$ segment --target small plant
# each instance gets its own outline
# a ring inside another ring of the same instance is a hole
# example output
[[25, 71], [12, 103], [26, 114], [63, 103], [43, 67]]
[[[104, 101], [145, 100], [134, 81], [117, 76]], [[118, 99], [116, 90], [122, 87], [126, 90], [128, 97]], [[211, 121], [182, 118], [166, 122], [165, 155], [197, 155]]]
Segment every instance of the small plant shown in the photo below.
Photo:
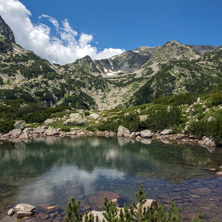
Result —
[[82, 221], [82, 215], [80, 213], [80, 203], [82, 202], [78, 201], [77, 205], [74, 198], [74, 197], [72, 197], [72, 198], [68, 204], [67, 209], [67, 214], [65, 220], [65, 222], [78, 222]]

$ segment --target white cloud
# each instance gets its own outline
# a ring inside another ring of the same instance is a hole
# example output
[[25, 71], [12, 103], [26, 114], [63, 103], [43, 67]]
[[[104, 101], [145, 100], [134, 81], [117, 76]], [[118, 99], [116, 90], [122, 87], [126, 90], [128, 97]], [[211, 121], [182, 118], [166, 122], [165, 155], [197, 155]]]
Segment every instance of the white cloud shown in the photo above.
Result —
[[47, 15], [42, 15], [38, 17], [41, 22], [43, 18], [46, 18], [52, 23], [55, 30], [55, 34], [52, 34], [52, 31], [50, 27], [40, 22], [37, 24], [33, 24], [30, 18], [31, 17], [31, 13], [20, 1], [16, 0], [0, 0], [0, 13], [5, 21], [11, 28], [15, 34], [16, 42], [26, 49], [33, 51], [40, 56], [54, 63], [64, 64], [73, 62], [77, 59], [83, 57], [87, 55], [94, 59], [99, 59], [108, 58], [121, 53], [125, 50], [121, 49], [107, 48], [100, 52], [95, 46], [92, 46], [93, 36], [88, 34], [83, 33], [80, 35], [71, 27], [67, 19], [63, 21], [61, 26], [56, 19], [52, 17]]

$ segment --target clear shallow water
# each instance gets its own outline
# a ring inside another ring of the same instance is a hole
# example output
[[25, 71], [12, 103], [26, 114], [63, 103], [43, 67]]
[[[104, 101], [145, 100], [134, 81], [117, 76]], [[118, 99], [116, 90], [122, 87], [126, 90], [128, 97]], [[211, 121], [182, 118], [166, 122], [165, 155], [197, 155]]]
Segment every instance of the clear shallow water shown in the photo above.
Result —
[[100, 191], [110, 191], [119, 194], [128, 204], [135, 199], [135, 192], [137, 192], [141, 183], [144, 185], [144, 191], [148, 191], [148, 198], [152, 198], [162, 202], [165, 206], [169, 205], [171, 199], [174, 199], [176, 203], [182, 207], [184, 218], [190, 218], [201, 209], [205, 215], [206, 220], [213, 219], [219, 222], [222, 221], [222, 178], [217, 176], [211, 169], [222, 165], [222, 150], [217, 150], [211, 154], [207, 149], [199, 147], [183, 145], [172, 145], [155, 142], [146, 144], [139, 142], [127, 140], [110, 138], [95, 138], [43, 138], [25, 143], [24, 142], [6, 143], [0, 145], [0, 218], [3, 218], [8, 209], [18, 203], [25, 202], [32, 204], [36, 206], [43, 203], [58, 204], [62, 209], [66, 209], [68, 199], [74, 196], [82, 201], [84, 209], [99, 208], [98, 205], [93, 205], [92, 198]]

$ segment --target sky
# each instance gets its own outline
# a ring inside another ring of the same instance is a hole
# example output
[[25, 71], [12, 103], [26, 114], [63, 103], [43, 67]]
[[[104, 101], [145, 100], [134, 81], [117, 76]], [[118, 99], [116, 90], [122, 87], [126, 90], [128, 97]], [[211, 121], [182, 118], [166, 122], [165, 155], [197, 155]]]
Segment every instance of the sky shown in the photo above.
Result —
[[88, 55], [95, 59], [107, 58], [125, 51], [126, 50], [133, 50], [141, 46], [150, 46], [154, 47], [164, 45], [167, 41], [175, 40], [184, 44], [207, 45], [213, 45], [217, 46], [222, 45], [222, 0], [111, 0], [42, 0], [35, 1], [27, 0], [0, 0], [0, 14], [6, 22], [12, 29], [15, 35], [17, 43], [27, 49], [32, 51], [51, 62], [62, 64], [70, 63], [83, 56]]

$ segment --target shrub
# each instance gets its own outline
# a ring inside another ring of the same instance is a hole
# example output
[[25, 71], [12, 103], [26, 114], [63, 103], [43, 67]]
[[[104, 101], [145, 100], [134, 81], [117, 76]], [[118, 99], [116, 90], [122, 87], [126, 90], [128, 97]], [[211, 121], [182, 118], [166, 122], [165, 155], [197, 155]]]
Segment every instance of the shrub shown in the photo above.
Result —
[[89, 116], [90, 114], [90, 112], [88, 111], [86, 111], [84, 112], [85, 116]]
[[100, 131], [107, 131], [105, 130], [110, 131], [117, 132], [117, 130], [120, 124], [120, 122], [113, 119], [109, 119], [106, 121], [102, 121], [99, 125], [98, 124], [96, 128]]
[[127, 115], [122, 117], [120, 121], [120, 125], [122, 125], [131, 131], [131, 132], [136, 131], [137, 131], [139, 127], [140, 121], [138, 114], [130, 113]]
[[216, 106], [222, 104], [222, 94], [214, 94], [212, 97], [212, 106]]
[[209, 137], [214, 140], [217, 144], [222, 144], [222, 119], [221, 117], [214, 120], [213, 121], [201, 120], [196, 122], [192, 122], [190, 125], [190, 126], [187, 131], [187, 133], [188, 133], [199, 136], [205, 136]]
[[140, 129], [148, 129], [156, 131], [162, 130], [166, 128], [172, 127], [181, 123], [181, 109], [175, 106], [167, 110], [166, 108], [162, 108], [159, 110], [152, 110], [149, 114], [149, 116], [147, 120], [141, 123], [140, 124]]
[[7, 119], [9, 120], [0, 120], [0, 133], [7, 133], [11, 130], [14, 129], [14, 122], [15, 124], [14, 120], [13, 120]]
[[[133, 202], [129, 209], [125, 206], [119, 210], [117, 208], [111, 201], [110, 204], [105, 196], [104, 204], [103, 208], [105, 212], [103, 214], [107, 222], [140, 222], [144, 221], [149, 222], [181, 222], [181, 208], [175, 206], [175, 203], [172, 201], [169, 209], [166, 212], [159, 202], [158, 208], [149, 208], [142, 207], [146, 201], [147, 193], [144, 194], [142, 184], [138, 193], [136, 193], [136, 197], [138, 201], [138, 206]], [[74, 196], [68, 204], [67, 209], [67, 214], [65, 220], [67, 222], [79, 222], [83, 220], [83, 216], [80, 212], [80, 206], [81, 204], [79, 200], [76, 204]], [[93, 221], [99, 222], [98, 217], [94, 218], [94, 216], [86, 212], [85, 217], [85, 222], [95, 222]], [[196, 219], [192, 219], [192, 222], [202, 222], [203, 214], [200, 212], [198, 217]]]

